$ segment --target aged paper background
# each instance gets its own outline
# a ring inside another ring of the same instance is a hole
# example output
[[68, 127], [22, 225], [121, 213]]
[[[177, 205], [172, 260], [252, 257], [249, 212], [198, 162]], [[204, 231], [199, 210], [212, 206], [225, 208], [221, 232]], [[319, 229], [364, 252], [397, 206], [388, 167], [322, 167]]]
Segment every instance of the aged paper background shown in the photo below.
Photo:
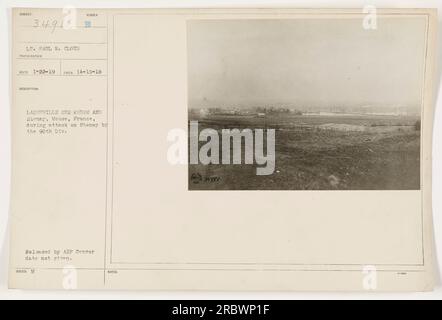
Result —
[[[88, 18], [97, 27], [66, 32], [51, 32], [51, 25], [42, 29], [27, 27], [35, 19], [57, 21], [62, 17], [60, 10], [35, 10], [15, 9], [14, 14], [14, 58], [26, 51], [30, 41], [59, 43], [74, 42], [85, 44], [86, 50], [63, 53], [46, 52], [39, 62], [44, 69], [55, 70], [53, 77], [18, 76], [17, 71], [35, 67], [26, 59], [14, 59], [12, 239], [10, 285], [19, 288], [64, 288], [67, 273], [74, 269], [79, 288], [192, 289], [247, 290], [363, 290], [363, 268], [368, 265], [377, 266], [379, 290], [429, 290], [433, 283], [433, 269], [431, 211], [431, 179], [432, 87], [435, 26], [435, 12], [427, 10], [384, 10], [379, 12], [381, 19], [401, 19], [401, 15], [423, 19], [427, 24], [428, 40], [423, 108], [422, 191], [293, 191], [265, 192], [259, 191], [187, 192], [187, 166], [170, 166], [165, 157], [168, 143], [165, 139], [170, 128], [186, 128], [187, 122], [186, 21], [190, 19], [210, 19], [329, 18], [359, 18], [360, 12], [336, 10], [251, 10], [83, 10], [77, 15], [82, 26]], [[58, 135], [30, 135], [22, 128], [29, 110], [37, 110], [52, 109], [84, 112], [101, 111], [93, 117], [98, 126], [72, 129]], [[87, 69], [99, 69], [103, 72], [90, 77], [68, 77], [63, 72], [76, 69], [75, 61], [87, 61]], [[39, 88], [20, 92], [18, 87]], [[32, 11], [32, 18], [19, 13]], [[92, 18], [86, 14], [91, 11], [97, 13]]]

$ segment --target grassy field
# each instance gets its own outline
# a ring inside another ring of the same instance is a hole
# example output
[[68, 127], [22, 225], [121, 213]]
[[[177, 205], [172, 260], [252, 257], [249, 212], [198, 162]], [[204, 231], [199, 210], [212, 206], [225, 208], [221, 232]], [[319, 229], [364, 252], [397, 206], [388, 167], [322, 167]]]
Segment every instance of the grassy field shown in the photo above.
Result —
[[202, 117], [193, 116], [188, 120], [198, 120], [200, 130], [210, 128], [218, 130], [229, 128], [241, 129], [270, 128], [276, 130], [276, 161], [275, 172], [268, 176], [256, 176], [256, 165], [201, 165], [189, 165], [189, 190], [415, 190], [420, 189], [420, 131], [416, 124], [419, 118], [410, 116], [346, 115], [297, 115], [285, 114], [262, 117], [235, 115], [214, 115]]

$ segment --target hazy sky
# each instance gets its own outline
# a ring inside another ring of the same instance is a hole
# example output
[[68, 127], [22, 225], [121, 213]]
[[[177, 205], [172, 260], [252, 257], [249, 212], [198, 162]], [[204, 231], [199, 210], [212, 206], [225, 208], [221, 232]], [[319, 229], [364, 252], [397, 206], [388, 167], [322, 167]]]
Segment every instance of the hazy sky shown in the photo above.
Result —
[[378, 18], [378, 30], [363, 30], [361, 19], [247, 20], [196, 20], [188, 22], [189, 107], [224, 106], [243, 106], [284, 104], [321, 107], [338, 106], [404, 106], [418, 109], [421, 102], [426, 23], [424, 18]]

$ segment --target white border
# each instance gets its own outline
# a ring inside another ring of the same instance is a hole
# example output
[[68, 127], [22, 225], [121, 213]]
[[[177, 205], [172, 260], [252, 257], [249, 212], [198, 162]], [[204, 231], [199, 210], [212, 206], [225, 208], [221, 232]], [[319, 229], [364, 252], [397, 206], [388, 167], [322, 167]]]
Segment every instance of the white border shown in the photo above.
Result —
[[[231, 0], [227, 1], [213, 0], [153, 0], [148, 2], [140, 0], [116, 1], [66, 0], [23, 1], [3, 0], [0, 4], [0, 71], [0, 128], [0, 299], [151, 299], [442, 299], [442, 286], [439, 279], [435, 292], [426, 293], [387, 294], [383, 293], [370, 294], [366, 293], [251, 293], [157, 292], [142, 292], [96, 291], [92, 292], [78, 291], [73, 292], [51, 291], [31, 291], [11, 290], [7, 289], [9, 233], [7, 227], [9, 209], [11, 153], [10, 132], [10, 68], [10, 7], [61, 7], [67, 5], [88, 8], [124, 8], [169, 7], [173, 8], [196, 7], [288, 7], [329, 8], [361, 8], [366, 5], [371, 5], [387, 8], [422, 8], [429, 7], [438, 9], [439, 19], [442, 19], [442, 0], [374, 0], [370, 1], [356, 0], [327, 0], [288, 0], [282, 1], [260, 0]], [[442, 194], [442, 111], [438, 110], [442, 107], [442, 99], [437, 99], [434, 134], [433, 155], [433, 215], [437, 256], [442, 257], [442, 218], [440, 214], [442, 207], [442, 199], [438, 195]], [[439, 96], [442, 87], [440, 83], [442, 50], [439, 50], [437, 67], [438, 87], [435, 98]], [[442, 23], [438, 22], [438, 42], [442, 44]], [[442, 273], [441, 265], [438, 265], [439, 273]]]

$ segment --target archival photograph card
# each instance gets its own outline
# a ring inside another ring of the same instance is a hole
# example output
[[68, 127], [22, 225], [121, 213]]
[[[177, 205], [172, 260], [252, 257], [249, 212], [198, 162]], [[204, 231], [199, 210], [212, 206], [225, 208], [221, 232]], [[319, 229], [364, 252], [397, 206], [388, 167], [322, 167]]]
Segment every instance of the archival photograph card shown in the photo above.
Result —
[[69, 8], [52, 9], [14, 8], [12, 12], [12, 168], [10, 289], [86, 289], [258, 291], [429, 291], [435, 282], [431, 201], [431, 164], [437, 11], [432, 9], [243, 9], [81, 9]]

